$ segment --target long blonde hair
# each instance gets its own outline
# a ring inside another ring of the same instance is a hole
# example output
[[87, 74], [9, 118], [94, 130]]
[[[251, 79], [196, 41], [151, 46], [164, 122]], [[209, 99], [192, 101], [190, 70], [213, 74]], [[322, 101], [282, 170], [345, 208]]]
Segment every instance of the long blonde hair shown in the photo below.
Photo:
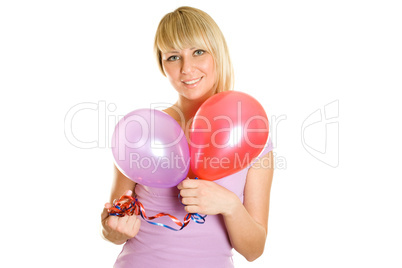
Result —
[[162, 53], [168, 51], [172, 48], [182, 50], [182, 49], [196, 46], [209, 52], [213, 56], [216, 73], [216, 92], [228, 91], [233, 89], [234, 81], [234, 74], [232, 64], [230, 58], [228, 48], [224, 36], [216, 23], [208, 14], [196, 8], [184, 6], [178, 8], [174, 11], [165, 15], [160, 22], [156, 32], [154, 44], [154, 52], [157, 60], [158, 66], [163, 75], [166, 76], [162, 64]]

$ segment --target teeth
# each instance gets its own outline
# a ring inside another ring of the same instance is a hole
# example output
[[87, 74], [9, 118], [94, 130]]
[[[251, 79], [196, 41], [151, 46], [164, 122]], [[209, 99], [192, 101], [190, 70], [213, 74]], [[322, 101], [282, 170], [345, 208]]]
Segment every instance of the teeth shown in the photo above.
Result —
[[184, 83], [189, 85], [194, 84], [201, 80], [201, 78], [191, 81], [185, 82]]

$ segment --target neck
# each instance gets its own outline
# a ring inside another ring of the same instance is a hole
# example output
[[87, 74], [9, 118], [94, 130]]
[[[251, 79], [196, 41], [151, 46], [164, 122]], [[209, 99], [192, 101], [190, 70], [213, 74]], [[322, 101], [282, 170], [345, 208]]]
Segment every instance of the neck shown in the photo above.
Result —
[[187, 99], [182, 96], [179, 96], [179, 98], [175, 105], [178, 109], [179, 108], [183, 115], [186, 122], [187, 122], [193, 118], [201, 105], [210, 97], [213, 95], [209, 95], [202, 98], [195, 100], [191, 100]]

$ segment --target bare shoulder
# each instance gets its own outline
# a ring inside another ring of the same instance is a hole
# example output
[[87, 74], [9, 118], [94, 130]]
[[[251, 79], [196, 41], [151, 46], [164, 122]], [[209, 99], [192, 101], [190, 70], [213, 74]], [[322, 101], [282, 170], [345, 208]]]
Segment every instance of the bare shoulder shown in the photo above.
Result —
[[182, 121], [182, 114], [180, 110], [180, 109], [175, 106], [172, 106], [168, 108], [163, 110], [163, 112], [164, 112], [173, 118], [177, 121], [179, 122]]

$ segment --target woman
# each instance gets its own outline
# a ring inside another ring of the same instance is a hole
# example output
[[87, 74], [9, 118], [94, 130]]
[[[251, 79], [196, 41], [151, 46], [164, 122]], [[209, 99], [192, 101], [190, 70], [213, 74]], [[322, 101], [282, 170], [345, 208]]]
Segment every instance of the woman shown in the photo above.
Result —
[[[261, 156], [252, 166], [230, 176], [214, 181], [187, 179], [181, 182], [176, 188], [154, 188], [136, 184], [127, 178], [115, 167], [115, 175], [110, 200], [114, 200], [125, 194], [132, 195], [134, 191], [138, 199], [144, 206], [148, 215], [165, 212], [182, 219], [186, 213], [196, 213], [209, 215], [204, 224], [191, 223], [182, 230], [177, 232], [142, 222], [138, 216], [126, 216], [121, 218], [108, 215], [107, 209], [113, 206], [108, 202], [102, 214], [102, 233], [105, 239], [116, 244], [125, 244], [116, 262], [115, 267], [170, 267], [170, 265], [190, 265], [194, 267], [233, 267], [232, 247], [251, 262], [262, 255], [266, 241], [270, 191], [273, 174], [273, 163], [272, 146], [269, 141]], [[161, 20], [156, 33], [154, 49], [160, 70], [168, 79], [178, 93], [178, 100], [174, 105], [164, 111], [176, 120], [182, 127], [188, 139], [191, 121], [201, 104], [210, 97], [219, 92], [231, 90], [233, 85], [233, 71], [225, 40], [219, 28], [209, 15], [202, 11], [191, 7], [181, 7], [167, 15]], [[176, 198], [180, 192], [184, 206]], [[190, 171], [187, 177], [194, 178], [194, 174]], [[268, 167], [261, 163], [271, 163]]]

